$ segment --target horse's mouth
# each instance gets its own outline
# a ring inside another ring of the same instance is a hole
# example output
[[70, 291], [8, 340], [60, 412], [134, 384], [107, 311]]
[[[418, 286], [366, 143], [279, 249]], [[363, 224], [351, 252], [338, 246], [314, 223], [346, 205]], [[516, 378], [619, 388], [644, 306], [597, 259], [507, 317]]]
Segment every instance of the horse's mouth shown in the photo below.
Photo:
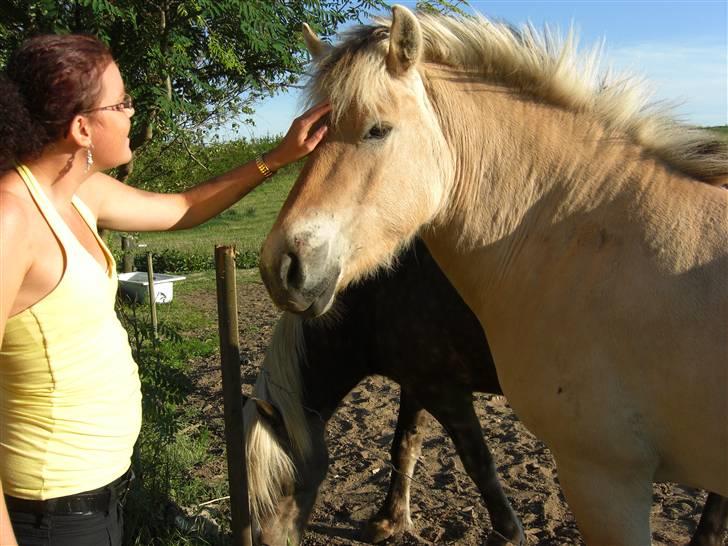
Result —
[[335, 291], [338, 279], [334, 277], [323, 287], [323, 291], [317, 296], [313, 300], [308, 307], [298, 312], [306, 318], [316, 318], [326, 313], [332, 307], [335, 297]]

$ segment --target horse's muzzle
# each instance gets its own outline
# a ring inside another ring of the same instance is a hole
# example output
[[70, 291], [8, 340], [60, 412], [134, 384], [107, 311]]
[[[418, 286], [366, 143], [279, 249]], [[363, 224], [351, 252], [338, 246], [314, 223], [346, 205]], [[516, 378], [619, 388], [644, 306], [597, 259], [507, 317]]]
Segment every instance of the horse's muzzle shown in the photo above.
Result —
[[303, 238], [297, 237], [295, 246], [290, 244], [276, 245], [269, 240], [264, 246], [260, 264], [261, 276], [268, 291], [275, 304], [284, 310], [313, 317], [324, 313], [331, 305], [337, 285], [340, 269], [336, 262], [329, 259], [329, 242], [313, 247], [309, 246]]

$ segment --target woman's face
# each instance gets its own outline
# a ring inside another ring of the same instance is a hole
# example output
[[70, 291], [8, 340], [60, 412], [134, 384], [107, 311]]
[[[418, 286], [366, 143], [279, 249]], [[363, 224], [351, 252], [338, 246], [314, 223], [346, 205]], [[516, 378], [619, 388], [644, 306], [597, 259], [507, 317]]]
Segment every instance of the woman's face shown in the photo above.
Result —
[[[99, 170], [109, 169], [129, 162], [133, 156], [130, 147], [129, 134], [134, 108], [126, 109], [119, 107], [116, 109], [109, 109], [95, 110], [87, 115], [91, 124], [92, 151], [95, 167]], [[102, 73], [102, 91], [96, 107], [100, 108], [121, 104], [125, 99], [125, 87], [119, 69], [115, 63], [111, 62]]]

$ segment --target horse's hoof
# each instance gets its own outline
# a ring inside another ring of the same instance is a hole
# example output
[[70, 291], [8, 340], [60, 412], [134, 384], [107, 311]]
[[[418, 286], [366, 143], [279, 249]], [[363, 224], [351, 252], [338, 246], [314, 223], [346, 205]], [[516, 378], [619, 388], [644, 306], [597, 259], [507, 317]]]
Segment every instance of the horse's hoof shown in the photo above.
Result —
[[362, 541], [374, 544], [382, 542], [405, 531], [407, 526], [404, 524], [396, 522], [388, 518], [375, 518], [370, 519], [361, 532], [360, 535]]
[[525, 536], [521, 533], [516, 536], [509, 538], [505, 536], [494, 530], [488, 537], [486, 542], [486, 546], [522, 546], [526, 544], [525, 540]]

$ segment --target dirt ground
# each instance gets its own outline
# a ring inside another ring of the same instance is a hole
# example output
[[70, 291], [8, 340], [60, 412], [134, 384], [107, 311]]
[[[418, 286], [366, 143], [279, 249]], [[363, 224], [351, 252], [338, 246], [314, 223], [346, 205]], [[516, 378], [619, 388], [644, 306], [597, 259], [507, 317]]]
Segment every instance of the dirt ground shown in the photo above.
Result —
[[[397, 415], [398, 385], [382, 377], [372, 377], [363, 382], [349, 394], [328, 425], [328, 439], [331, 461], [328, 477], [324, 483], [303, 544], [307, 546], [328, 546], [365, 544], [357, 540], [358, 532], [384, 499], [390, 474], [389, 450]], [[503, 397], [478, 395], [476, 404], [484, 435], [496, 461], [505, 490], [522, 521], [529, 545], [554, 545], [583, 544], [570, 511], [560, 491], [555, 466], [547, 448], [521, 425]], [[491, 527], [480, 494], [463, 469], [451, 442], [437, 422], [431, 419], [428, 425], [421, 458], [415, 473], [411, 501], [414, 530], [388, 543], [404, 545], [482, 545]], [[262, 284], [248, 283], [239, 285], [240, 335], [243, 360], [244, 391], [250, 392], [278, 315]], [[670, 484], [657, 484], [654, 488], [652, 519], [654, 544], [686, 544], [698, 521], [705, 498], [705, 493]], [[212, 463], [197, 471], [203, 476], [218, 477], [225, 475], [221, 382], [218, 360], [199, 362], [195, 374], [196, 392], [193, 402], [201, 405], [212, 433], [218, 438]], [[215, 293], [208, 298], [196, 296], [196, 303], [215, 308]]]

